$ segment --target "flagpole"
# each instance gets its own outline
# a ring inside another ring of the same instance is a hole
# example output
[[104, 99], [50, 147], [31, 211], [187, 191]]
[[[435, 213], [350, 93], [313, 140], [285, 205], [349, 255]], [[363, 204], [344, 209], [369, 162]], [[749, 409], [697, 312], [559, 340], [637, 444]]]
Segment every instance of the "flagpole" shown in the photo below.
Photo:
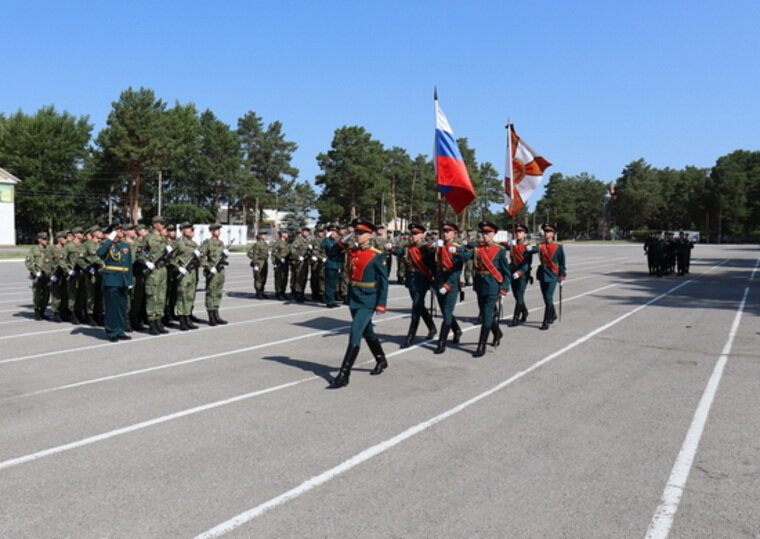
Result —
[[516, 235], [516, 226], [515, 217], [507, 208], [514, 205], [514, 177], [511, 142], [511, 118], [508, 118], [506, 127], [507, 131], [507, 154], [506, 165], [510, 186], [510, 203], [507, 207], [505, 204], [505, 210], [511, 217], [512, 240]]
[[[437, 203], [437, 209], [436, 213], [439, 236], [440, 239], [442, 236], [442, 196], [440, 191], [440, 187], [438, 183], [438, 175], [436, 153], [437, 155], [436, 146], [436, 142], [434, 138], [433, 158], [436, 177]], [[437, 100], [438, 102], [437, 93], [437, 87], [434, 85], [434, 126], [437, 126], [437, 115], [438, 111]]]

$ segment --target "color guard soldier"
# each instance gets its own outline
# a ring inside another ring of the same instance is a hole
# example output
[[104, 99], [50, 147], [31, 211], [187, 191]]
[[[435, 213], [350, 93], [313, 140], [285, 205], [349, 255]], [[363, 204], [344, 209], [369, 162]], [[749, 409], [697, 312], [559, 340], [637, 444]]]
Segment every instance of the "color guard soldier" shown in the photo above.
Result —
[[408, 227], [411, 239], [406, 246], [393, 248], [390, 252], [398, 258], [397, 267], [403, 263], [406, 270], [405, 283], [412, 300], [412, 310], [409, 330], [401, 348], [407, 348], [412, 345], [417, 333], [420, 319], [424, 320], [428, 330], [427, 339], [434, 338], [437, 330], [431, 314], [425, 306], [426, 295], [433, 282], [434, 255], [432, 249], [427, 248], [423, 245], [425, 234], [425, 227], [418, 224], [412, 224]]
[[[387, 269], [384, 254], [379, 250], [371, 246], [372, 233], [376, 229], [370, 221], [359, 218], [352, 222], [354, 231], [340, 240], [331, 250], [348, 249], [350, 278], [349, 297], [349, 305], [352, 317], [352, 321], [349, 342], [343, 361], [338, 374], [331, 384], [334, 389], [348, 385], [351, 369], [358, 355], [362, 337], [366, 341], [376, 361], [376, 365], [371, 374], [378, 375], [388, 366], [382, 347], [374, 331], [371, 319], [375, 311], [382, 313], [386, 312], [386, 306], [388, 287]], [[350, 248], [355, 238], [357, 247]]]
[[450, 330], [454, 331], [453, 342], [459, 343], [462, 332], [453, 314], [460, 288], [459, 281], [463, 267], [463, 249], [461, 245], [455, 242], [458, 230], [457, 225], [452, 222], [444, 222], [442, 226], [443, 238], [436, 240], [433, 244], [435, 251], [435, 287], [437, 291], [437, 296], [443, 319], [437, 346], [434, 353], [441, 354], [446, 350], [446, 341]]
[[171, 258], [177, 274], [176, 284], [176, 313], [180, 323], [179, 330], [184, 331], [198, 328], [191, 319], [192, 310], [196, 295], [197, 281], [196, 269], [200, 263], [201, 252], [198, 245], [194, 240], [194, 228], [191, 223], [187, 222], [180, 225], [181, 237], [174, 244]]
[[256, 241], [249, 249], [247, 253], [253, 273], [254, 288], [257, 299], [267, 299], [264, 291], [266, 283], [268, 271], [269, 246], [266, 240], [266, 235], [264, 231], [259, 231], [256, 236]]
[[49, 289], [50, 263], [49, 254], [47, 250], [48, 244], [48, 236], [46, 232], [41, 232], [37, 234], [37, 245], [32, 246], [25, 260], [26, 267], [29, 272], [29, 279], [32, 279], [33, 300], [35, 316], [35, 320], [41, 320], [46, 319], [45, 312], [49, 299], [50, 293]]
[[278, 239], [271, 248], [271, 256], [274, 268], [275, 283], [274, 281], [276, 300], [286, 301], [286, 291], [288, 282], [289, 266], [289, 252], [290, 248], [288, 242], [288, 232], [284, 230], [278, 232]]
[[205, 304], [208, 315], [209, 325], [214, 326], [218, 324], [227, 324], [227, 321], [219, 317], [219, 309], [223, 293], [225, 278], [225, 268], [228, 263], [229, 252], [226, 246], [219, 238], [221, 234], [221, 224], [216, 223], [209, 226], [211, 237], [205, 240], [201, 246], [201, 264], [204, 269], [204, 274], [206, 278], [206, 289]]
[[528, 310], [525, 301], [525, 292], [529, 279], [532, 283], [531, 271], [533, 252], [537, 252], [537, 248], [529, 246], [525, 241], [528, 228], [525, 224], [518, 224], [516, 227], [516, 240], [509, 242], [510, 261], [509, 270], [511, 278], [511, 285], [515, 300], [515, 307], [512, 319], [507, 326], [514, 327], [527, 320]]
[[537, 274], [545, 306], [544, 318], [540, 329], [547, 330], [557, 317], [553, 302], [553, 294], [558, 282], [562, 286], [567, 275], [566, 270], [565, 257], [562, 245], [555, 242], [556, 226], [549, 224], [545, 224], [541, 227], [544, 232], [544, 241], [538, 245], [538, 252], [540, 260], [540, 264]]
[[115, 230], [111, 231], [107, 238], [98, 248], [97, 254], [104, 262], [102, 283], [105, 312], [104, 327], [110, 341], [115, 342], [121, 339], [126, 340], [132, 339], [125, 333], [127, 318], [127, 302], [130, 286], [132, 286], [132, 247], [124, 241], [124, 233], [117, 224]]
[[493, 347], [497, 348], [503, 335], [499, 325], [497, 301], [502, 297], [506, 296], [509, 290], [509, 264], [506, 257], [506, 250], [493, 240], [499, 228], [491, 222], [484, 221], [478, 224], [482, 240], [473, 250], [465, 254], [465, 257], [472, 258], [474, 263], [473, 268], [474, 289], [478, 297], [479, 315], [482, 324], [477, 348], [472, 357], [482, 357], [485, 353], [485, 348], [489, 333], [493, 333]]

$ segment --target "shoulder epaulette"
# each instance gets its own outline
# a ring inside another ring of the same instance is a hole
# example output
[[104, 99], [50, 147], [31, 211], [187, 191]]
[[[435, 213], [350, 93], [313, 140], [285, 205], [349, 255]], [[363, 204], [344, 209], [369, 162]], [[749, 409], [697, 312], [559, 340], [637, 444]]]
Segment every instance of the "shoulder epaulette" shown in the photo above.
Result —
[[371, 250], [376, 253], [381, 254], [382, 254], [383, 251], [375, 247], [370, 247], [370, 251]]

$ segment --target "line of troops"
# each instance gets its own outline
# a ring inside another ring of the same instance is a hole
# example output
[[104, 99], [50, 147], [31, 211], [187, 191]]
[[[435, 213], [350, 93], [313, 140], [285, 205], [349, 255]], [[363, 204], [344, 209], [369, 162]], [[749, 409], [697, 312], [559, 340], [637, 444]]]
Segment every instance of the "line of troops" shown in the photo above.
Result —
[[[209, 225], [211, 237], [199, 245], [194, 240], [194, 229], [190, 223], [180, 224], [179, 237], [175, 225], [165, 225], [163, 217], [156, 216], [150, 228], [143, 224], [112, 227], [109, 235], [96, 225], [86, 229], [79, 227], [57, 232], [53, 243], [49, 243], [48, 233], [41, 232], [26, 258], [26, 266], [32, 283], [35, 320], [47, 319], [46, 310], [49, 302], [55, 322], [69, 321], [73, 324], [105, 325], [110, 339], [128, 338], [124, 333], [147, 328], [151, 335], [167, 333], [166, 327], [178, 320], [180, 330], [196, 329], [199, 319], [192, 314], [199, 272], [203, 272], [206, 279], [205, 303], [209, 325], [227, 324], [219, 315], [229, 251], [219, 238], [221, 224]], [[107, 325], [108, 302], [103, 300], [108, 287], [124, 289], [125, 314], [119, 328]]]
[[680, 275], [688, 274], [691, 260], [691, 254], [694, 244], [685, 232], [680, 232], [677, 238], [673, 232], [652, 233], [645, 240], [643, 248], [647, 258], [649, 274], [659, 276], [670, 275], [675, 271]]

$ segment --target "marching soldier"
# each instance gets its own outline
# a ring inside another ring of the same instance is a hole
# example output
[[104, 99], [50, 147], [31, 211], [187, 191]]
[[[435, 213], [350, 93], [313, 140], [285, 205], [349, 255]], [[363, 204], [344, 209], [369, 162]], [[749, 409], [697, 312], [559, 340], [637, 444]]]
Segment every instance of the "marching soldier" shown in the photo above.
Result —
[[305, 288], [308, 277], [310, 252], [313, 247], [309, 239], [310, 231], [309, 227], [303, 227], [299, 235], [294, 240], [290, 246], [291, 276], [291, 290], [293, 297], [297, 302], [301, 303], [305, 301]]
[[516, 227], [516, 240], [509, 242], [510, 261], [509, 268], [509, 273], [511, 277], [511, 285], [515, 300], [515, 307], [512, 319], [507, 326], [514, 327], [527, 320], [528, 310], [525, 301], [525, 292], [528, 282], [532, 282], [531, 270], [533, 254], [538, 251], [536, 247], [530, 247], [525, 241], [528, 228], [525, 224], [518, 224]]
[[62, 315], [66, 307], [67, 296], [65, 292], [66, 288], [65, 276], [68, 271], [64, 251], [64, 247], [67, 241], [68, 234], [66, 230], [56, 232], [55, 237], [55, 244], [51, 245], [47, 250], [47, 256], [50, 260], [50, 284], [51, 306], [54, 316], [54, 321], [60, 323], [63, 319]]
[[509, 290], [510, 267], [506, 257], [506, 250], [493, 240], [499, 228], [491, 222], [485, 221], [478, 224], [482, 238], [482, 242], [465, 256], [473, 259], [474, 288], [478, 298], [479, 318], [482, 322], [478, 345], [472, 357], [482, 357], [485, 353], [486, 342], [490, 333], [494, 333], [493, 347], [497, 348], [503, 335], [499, 325], [499, 318], [493, 314], [497, 309], [497, 298], [506, 296]]
[[198, 244], [194, 241], [194, 228], [191, 223], [186, 222], [180, 225], [181, 237], [174, 244], [172, 254], [172, 261], [177, 273], [176, 282], [176, 314], [180, 322], [179, 330], [184, 331], [198, 328], [191, 319], [192, 310], [196, 295], [197, 281], [197, 274], [195, 270], [199, 264], [201, 252], [198, 248]]
[[205, 240], [201, 246], [201, 262], [206, 280], [206, 291], [205, 304], [208, 315], [209, 325], [214, 326], [218, 324], [227, 324], [227, 321], [219, 317], [219, 309], [223, 293], [225, 278], [225, 268], [229, 254], [228, 249], [220, 239], [222, 224], [215, 223], [209, 226], [211, 237]]
[[276, 298], [281, 301], [285, 301], [285, 297], [288, 282], [289, 264], [289, 252], [290, 248], [288, 242], [288, 232], [283, 230], [278, 233], [278, 239], [271, 248], [271, 256], [274, 267], [275, 284], [274, 282]]
[[566, 270], [564, 250], [561, 244], [555, 242], [556, 226], [549, 224], [545, 224], [541, 227], [544, 232], [544, 240], [538, 247], [538, 252], [540, 259], [540, 264], [537, 274], [545, 306], [544, 318], [540, 330], [547, 330], [557, 317], [553, 302], [553, 295], [558, 282], [562, 286], [567, 275]]
[[127, 301], [129, 293], [129, 288], [132, 284], [132, 247], [127, 243], [123, 241], [125, 235], [117, 223], [114, 229], [99, 247], [96, 254], [104, 262], [102, 283], [105, 312], [104, 328], [111, 342], [115, 342], [121, 339], [126, 340], [132, 339], [125, 332], [127, 320]]
[[[340, 240], [330, 251], [348, 249], [350, 277], [349, 304], [352, 320], [349, 342], [339, 373], [331, 383], [331, 387], [338, 388], [348, 385], [351, 370], [359, 352], [361, 339], [364, 338], [376, 361], [376, 365], [371, 374], [380, 375], [388, 364], [380, 343], [375, 333], [371, 319], [375, 311], [385, 313], [388, 288], [387, 269], [382, 251], [371, 246], [371, 236], [376, 227], [369, 221], [359, 218], [352, 222], [354, 231]], [[354, 249], [349, 247], [354, 237], [357, 245]]]
[[328, 235], [321, 241], [321, 248], [326, 256], [326, 260], [324, 264], [325, 272], [325, 296], [326, 306], [330, 308], [334, 308], [339, 306], [336, 297], [339, 275], [343, 258], [343, 252], [339, 249], [333, 249], [337, 242], [336, 235], [339, 228], [335, 225], [330, 225]]
[[410, 224], [409, 231], [411, 238], [407, 245], [403, 247], [397, 247], [391, 251], [397, 258], [397, 267], [403, 264], [406, 269], [405, 283], [412, 300], [412, 311], [410, 324], [407, 335], [401, 347], [406, 348], [412, 345], [417, 333], [420, 319], [423, 319], [428, 329], [427, 339], [434, 338], [437, 330], [431, 314], [425, 306], [426, 295], [433, 281], [434, 256], [432, 250], [423, 247], [425, 227], [418, 224]]
[[144, 237], [142, 244], [142, 259], [146, 267], [145, 286], [145, 297], [149, 334], [154, 335], [169, 333], [163, 324], [163, 319], [165, 312], [167, 284], [166, 258], [173, 251], [164, 234], [164, 218], [156, 215], [152, 220], [153, 228], [152, 232]]
[[35, 316], [35, 320], [41, 320], [46, 319], [45, 312], [49, 299], [50, 294], [49, 285], [49, 279], [51, 271], [49, 253], [47, 249], [48, 243], [48, 235], [44, 232], [37, 233], [37, 245], [32, 246], [25, 260], [26, 267], [29, 272], [29, 279], [32, 279], [33, 300]]
[[435, 251], [435, 287], [437, 291], [437, 297], [443, 318], [437, 346], [433, 353], [440, 354], [444, 352], [449, 331], [454, 330], [453, 340], [454, 344], [459, 343], [462, 332], [453, 313], [459, 292], [459, 281], [463, 266], [463, 247], [454, 241], [457, 237], [458, 227], [452, 222], [444, 222], [442, 226], [443, 238], [436, 240], [433, 244]]
[[100, 271], [103, 266], [103, 261], [97, 253], [100, 246], [101, 230], [99, 226], [95, 225], [86, 230], [84, 245], [86, 252], [86, 261], [88, 265], [86, 271], [83, 275], [83, 282], [86, 298], [86, 323], [92, 326], [99, 325], [102, 321], [102, 276]]
[[676, 248], [678, 275], [689, 274], [689, 269], [691, 254], [691, 250], [693, 249], [694, 245], [684, 232], [680, 232], [678, 240], [676, 240]]
[[247, 253], [253, 273], [254, 288], [257, 300], [267, 298], [264, 291], [267, 278], [268, 270], [269, 247], [266, 241], [266, 235], [263, 231], [259, 231], [256, 236], [256, 241], [249, 249]]

